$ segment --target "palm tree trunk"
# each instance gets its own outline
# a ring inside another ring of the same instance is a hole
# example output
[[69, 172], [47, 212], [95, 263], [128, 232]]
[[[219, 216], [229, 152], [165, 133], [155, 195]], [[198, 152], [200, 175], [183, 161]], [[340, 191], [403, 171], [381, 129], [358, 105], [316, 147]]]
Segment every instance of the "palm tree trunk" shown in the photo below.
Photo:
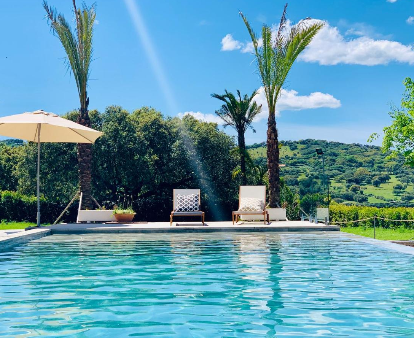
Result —
[[245, 154], [246, 150], [244, 133], [240, 131], [238, 133], [238, 143], [240, 155], [240, 159], [241, 177], [241, 184], [243, 185], [247, 185], [246, 170], [246, 163]]
[[275, 117], [275, 114], [270, 112], [268, 120], [267, 141], [267, 160], [269, 183], [269, 204], [270, 208], [274, 208], [278, 207], [280, 199], [280, 185], [279, 162], [279, 151], [278, 134]]
[[[77, 151], [79, 170], [79, 180], [80, 190], [83, 194], [82, 199], [82, 209], [93, 209], [91, 181], [92, 179], [92, 144], [79, 143], [78, 146], [78, 153]], [[89, 127], [91, 126], [89, 117], [88, 108], [80, 108], [80, 113], [78, 119], [78, 123], [84, 126]]]

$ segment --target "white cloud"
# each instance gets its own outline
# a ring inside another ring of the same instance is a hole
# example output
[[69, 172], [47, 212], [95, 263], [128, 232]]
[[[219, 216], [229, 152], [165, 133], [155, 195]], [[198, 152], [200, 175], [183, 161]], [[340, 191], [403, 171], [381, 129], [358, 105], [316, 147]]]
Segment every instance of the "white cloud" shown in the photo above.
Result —
[[369, 37], [373, 39], [382, 40], [388, 40], [392, 39], [392, 34], [385, 35], [381, 33], [379, 33], [375, 27], [371, 25], [361, 22], [355, 22], [351, 23], [346, 20], [342, 19], [338, 21], [338, 28], [346, 30], [344, 36], [362, 36]]
[[412, 25], [414, 24], [414, 16], [410, 16], [406, 21], [407, 24]]
[[301, 110], [305, 109], [326, 108], [337, 108], [341, 106], [340, 100], [336, 99], [330, 94], [318, 92], [314, 92], [307, 96], [299, 96], [297, 91], [293, 90], [286, 90], [282, 89], [280, 98], [278, 102], [278, 108], [280, 111], [289, 110]]
[[387, 0], [387, 2], [392, 3], [394, 3], [398, 1], [396, 0]]
[[[325, 25], [299, 57], [300, 60], [307, 62], [316, 62], [322, 65], [354, 64], [370, 66], [377, 65], [385, 65], [393, 61], [403, 63], [414, 64], [414, 51], [412, 47], [399, 42], [382, 38], [374, 39], [380, 35], [374, 33], [370, 27], [361, 23], [355, 24], [355, 27], [351, 28], [346, 31], [345, 36], [341, 34], [337, 27], [332, 27], [326, 21]], [[253, 46], [251, 42], [240, 42], [228, 34], [222, 41], [223, 46], [222, 50], [240, 50], [242, 53], [253, 52]], [[224, 49], [223, 41], [229, 41], [233, 47]], [[274, 33], [278, 27], [273, 25], [272, 29]], [[321, 20], [313, 19], [307, 22], [315, 22]], [[406, 23], [411, 23], [411, 16]], [[287, 23], [288, 28], [291, 23]], [[414, 16], [412, 22], [414, 25]]]
[[[248, 42], [244, 44], [243, 45], [242, 43], [243, 47], [241, 50], [242, 53], [253, 53], [254, 51], [254, 47], [252, 42]], [[258, 45], [260, 48], [263, 44], [263, 42], [262, 38], [259, 38], [258, 41]]]
[[[308, 109], [325, 108], [338, 108], [342, 105], [340, 101], [330, 94], [318, 92], [314, 92], [308, 95], [298, 95], [298, 92], [294, 90], [288, 90], [282, 89], [280, 96], [277, 102], [276, 115], [279, 116], [281, 111], [286, 111], [291, 110], [296, 111]], [[254, 99], [260, 105], [262, 105], [262, 112], [257, 116], [256, 121], [266, 119], [268, 115], [267, 103], [263, 87], [261, 87], [258, 92], [258, 93]]]
[[383, 39], [381, 40], [375, 40], [367, 36], [361, 36], [357, 38], [346, 40], [336, 27], [327, 24], [313, 40], [305, 51], [300, 55], [300, 59], [307, 62], [317, 62], [322, 65], [350, 64], [354, 64], [370, 66], [377, 65], [385, 65], [393, 61], [404, 63], [414, 64], [414, 51], [410, 46], [404, 45], [398, 42]]
[[[276, 115], [279, 116], [281, 111], [285, 111], [292, 110], [296, 111], [308, 109], [325, 108], [337, 108], [341, 106], [341, 102], [330, 94], [318, 92], [314, 92], [309, 95], [305, 96], [298, 95], [298, 92], [294, 90], [288, 90], [282, 89], [280, 97], [277, 104], [277, 110]], [[183, 113], [178, 113], [178, 117], [182, 118], [186, 115], [190, 115], [200, 121], [216, 123], [219, 125], [223, 125], [224, 121], [215, 114], [205, 114], [201, 112], [188, 111]], [[263, 87], [261, 87], [254, 99], [259, 105], [262, 105], [262, 110], [255, 120], [256, 122], [264, 119], [267, 119], [268, 115], [267, 103]]]
[[231, 34], [227, 34], [222, 40], [221, 43], [222, 47], [221, 48], [222, 51], [231, 51], [241, 49], [243, 46], [243, 44], [236, 40], [234, 40]]
[[94, 24], [95, 25], [99, 25], [99, 20], [95, 19]]
[[198, 120], [206, 122], [216, 123], [219, 125], [223, 125], [224, 123], [224, 121], [216, 115], [214, 114], [206, 114], [199, 112], [188, 111], [183, 113], [178, 113], [178, 117], [181, 118], [182, 118], [187, 115], [191, 115], [192, 116]]

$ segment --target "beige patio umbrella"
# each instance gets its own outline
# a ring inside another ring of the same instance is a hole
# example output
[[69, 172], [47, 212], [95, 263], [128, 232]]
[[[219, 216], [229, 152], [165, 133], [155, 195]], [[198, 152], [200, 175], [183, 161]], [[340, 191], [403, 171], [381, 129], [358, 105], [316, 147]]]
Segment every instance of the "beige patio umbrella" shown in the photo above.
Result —
[[38, 145], [37, 180], [37, 226], [40, 227], [40, 190], [39, 183], [40, 161], [40, 144], [48, 142], [55, 143], [59, 142], [76, 143], [94, 143], [96, 139], [102, 135], [102, 132], [89, 128], [60, 117], [55, 114], [46, 112], [42, 110], [37, 111], [8, 116], [0, 118], [0, 135], [36, 142]]

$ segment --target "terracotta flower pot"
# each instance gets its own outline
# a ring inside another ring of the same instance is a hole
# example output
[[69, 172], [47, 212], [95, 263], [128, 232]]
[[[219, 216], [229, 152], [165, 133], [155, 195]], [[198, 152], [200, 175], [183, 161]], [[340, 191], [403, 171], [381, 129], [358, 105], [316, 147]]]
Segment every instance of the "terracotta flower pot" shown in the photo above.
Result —
[[136, 214], [114, 214], [115, 218], [117, 222], [131, 222], [133, 219], [135, 215]]

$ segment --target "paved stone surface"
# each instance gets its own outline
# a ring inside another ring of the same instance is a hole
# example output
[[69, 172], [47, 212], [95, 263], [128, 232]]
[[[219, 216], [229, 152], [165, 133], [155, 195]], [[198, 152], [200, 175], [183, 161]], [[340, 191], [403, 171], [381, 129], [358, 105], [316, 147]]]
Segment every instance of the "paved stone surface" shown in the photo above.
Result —
[[17, 244], [24, 243], [36, 239], [38, 239], [51, 234], [51, 230], [43, 228], [39, 229], [33, 229], [28, 231], [22, 230], [1, 230], [0, 237], [0, 251], [7, 248], [11, 247]]
[[54, 226], [43, 227], [51, 230], [53, 234], [60, 233], [108, 233], [143, 232], [188, 232], [243, 231], [260, 231], [293, 232], [331, 231], [340, 231], [339, 226], [327, 226], [323, 224], [314, 224], [307, 221], [284, 221], [272, 222], [268, 224], [253, 222], [240, 222], [234, 225], [230, 222], [207, 222], [204, 226], [200, 223], [186, 223], [184, 222], [174, 223], [171, 227], [168, 222], [155, 222], [136, 224], [116, 224], [112, 223], [108, 224], [61, 224]]
[[407, 246], [414, 247], [414, 240], [409, 240], [407, 241], [391, 241], [391, 242], [402, 245]]

